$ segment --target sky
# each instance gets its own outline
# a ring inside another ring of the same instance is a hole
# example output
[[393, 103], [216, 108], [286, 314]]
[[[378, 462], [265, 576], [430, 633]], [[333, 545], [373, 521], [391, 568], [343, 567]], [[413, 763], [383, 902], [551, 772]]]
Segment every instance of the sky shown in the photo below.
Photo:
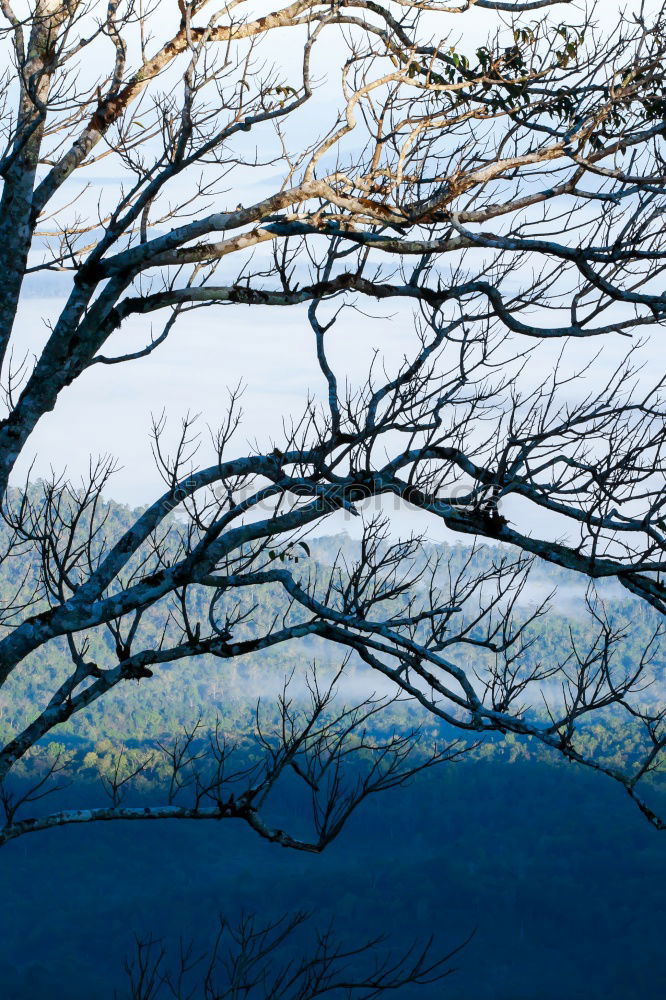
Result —
[[[200, 414], [199, 425], [205, 436], [206, 425], [217, 426], [224, 413], [228, 388], [242, 382], [246, 385], [243, 401], [244, 420], [230, 451], [239, 455], [280, 442], [281, 419], [300, 414], [308, 390], [321, 397], [322, 381], [313, 350], [312, 335], [302, 308], [268, 310], [235, 306], [194, 311], [181, 319], [165, 344], [149, 358], [117, 367], [95, 366], [63, 393], [55, 410], [41, 421], [16, 472], [19, 478], [32, 466], [32, 476], [48, 474], [49, 468], [65, 469], [75, 479], [86, 470], [90, 455], [112, 454], [120, 466], [108, 489], [114, 499], [134, 506], [151, 502], [162, 486], [150, 452], [150, 420], [164, 411], [175, 434], [185, 414]], [[365, 307], [374, 320], [350, 312], [336, 328], [332, 352], [335, 361], [352, 382], [361, 382], [373, 351], [378, 348], [393, 366], [415, 340], [407, 308], [370, 302]], [[32, 282], [21, 306], [14, 357], [37, 350], [62, 303], [58, 281]], [[398, 530], [425, 528], [432, 539], [448, 537], [446, 528], [417, 518], [412, 510], [392, 512]], [[464, 17], [465, 42], [476, 46], [486, 37], [489, 12], [474, 11]], [[598, 378], [611, 368], [627, 347], [619, 337], [607, 347], [595, 370]], [[149, 325], [144, 318], [131, 322], [123, 332], [121, 342], [135, 346], [144, 344]], [[245, 204], [257, 195], [250, 179], [244, 189], [231, 192], [230, 197]], [[560, 346], [543, 345], [539, 365], [546, 370]], [[335, 51], [326, 51], [327, 73], [337, 69]], [[598, 345], [576, 345], [577, 356], [598, 351]], [[113, 174], [96, 179], [110, 189], [118, 180]], [[341, 527], [356, 528], [352, 518], [349, 523], [328, 524], [326, 533]], [[616, 3], [604, 3], [602, 18], [613, 13]], [[663, 348], [658, 360], [663, 370]]]

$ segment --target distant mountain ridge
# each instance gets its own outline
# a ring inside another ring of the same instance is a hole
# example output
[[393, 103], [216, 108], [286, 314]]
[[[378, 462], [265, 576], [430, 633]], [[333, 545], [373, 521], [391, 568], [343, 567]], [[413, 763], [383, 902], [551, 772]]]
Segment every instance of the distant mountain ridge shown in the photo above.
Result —
[[[201, 715], [210, 719], [217, 715], [231, 723], [253, 711], [257, 697], [274, 698], [287, 674], [294, 674], [295, 691], [307, 668], [316, 660], [320, 670], [328, 671], [343, 661], [346, 652], [316, 639], [304, 639], [240, 658], [227, 660], [201, 656], [156, 668], [154, 677], [137, 685], [131, 681], [116, 689], [61, 728], [63, 733], [95, 741], [100, 735], [143, 740], [170, 733]], [[525, 655], [531, 663], [561, 656], [573, 632], [581, 643], [592, 637], [592, 627], [583, 614], [586, 581], [561, 568], [537, 562], [517, 609], [527, 615], [530, 608], [557, 587], [552, 611], [529, 627], [532, 643]], [[7, 738], [28, 722], [38, 707], [42, 709], [71, 666], [65, 640], [54, 640], [20, 665], [0, 693], [0, 738]], [[612, 614], [631, 618], [632, 630], [617, 654], [629, 663], [640, 654], [659, 622], [657, 612], [614, 587], [607, 588], [607, 604]], [[285, 562], [297, 577], [305, 578], [315, 567], [324, 577], [340, 553], [349, 561], [358, 556], [359, 542], [345, 534], [308, 538], [309, 556], [299, 550], [299, 559]], [[243, 625], [239, 637], [265, 634], [275, 616], [284, 612], [285, 602], [280, 587], [262, 587], [252, 619]], [[362, 697], [375, 690], [386, 691], [388, 682], [353, 660], [346, 669], [345, 688], [348, 698]], [[18, 581], [36, 568], [27, 552], [0, 565], [0, 602], [6, 604], [15, 592]], [[424, 556], [441, 557], [443, 578], [449, 565], [454, 576], [470, 558], [471, 545], [426, 543]], [[146, 611], [134, 649], [147, 648], [160, 642], [165, 616], [163, 604]], [[100, 510], [111, 538], [118, 537], [141, 512], [108, 500]], [[99, 630], [90, 636], [88, 656], [104, 667], [115, 663], [115, 647], [112, 635]], [[471, 561], [479, 569], [487, 568], [502, 554], [496, 546], [480, 546]], [[191, 608], [206, 628], [207, 608], [203, 593], [192, 587]], [[472, 670], [483, 665], [482, 654], [462, 650], [463, 663]], [[666, 655], [660, 649], [655, 658], [655, 671], [660, 684], [666, 677]]]

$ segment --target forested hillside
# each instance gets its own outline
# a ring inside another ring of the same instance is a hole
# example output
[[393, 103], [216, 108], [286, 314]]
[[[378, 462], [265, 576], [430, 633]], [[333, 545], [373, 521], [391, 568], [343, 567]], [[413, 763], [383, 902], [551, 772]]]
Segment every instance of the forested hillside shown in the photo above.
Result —
[[[45, 771], [57, 755], [68, 761], [68, 771], [89, 782], [114, 769], [121, 747], [128, 760], [137, 760], [156, 740], [168, 741], [200, 720], [202, 734], [216, 723], [225, 737], [247, 741], [254, 728], [258, 700], [264, 717], [270, 719], [287, 677], [290, 697], [297, 702], [305, 689], [305, 672], [315, 670], [326, 679], [344, 662], [340, 688], [346, 703], [392, 692], [390, 683], [353, 658], [335, 657], [336, 647], [315, 638], [303, 639], [227, 661], [206, 655], [157, 667], [148, 680], [126, 682], [87, 710], [77, 714], [20, 764], [22, 775], [33, 777]], [[625, 672], [647, 655], [652, 683], [640, 696], [650, 702], [663, 695], [666, 672], [666, 643], [660, 642], [658, 614], [614, 585], [600, 585], [592, 594], [578, 575], [540, 562], [517, 565], [514, 589], [497, 597], [497, 608], [505, 611], [510, 600], [515, 626], [529, 622], [511, 654], [524, 671], [539, 664], [565, 662], [598, 644], [598, 616], [602, 614], [616, 626], [612, 655], [618, 671]], [[48, 700], [69, 667], [69, 652], [64, 638], [27, 658], [0, 693], [0, 738], [9, 739]], [[482, 572], [492, 580], [492, 569], [514, 559], [513, 553], [495, 546], [435, 545], [426, 543], [414, 556], [414, 563], [429, 561], [442, 594], [452, 593]], [[334, 571], [344, 574], [359, 556], [359, 542], [347, 535], [330, 535], [272, 552], [277, 565], [286, 565], [301, 580], [328, 579]], [[612, 708], [605, 713], [597, 712], [578, 737], [602, 761], [623, 766], [645, 749], [642, 731]], [[239, 621], [233, 637], [240, 639], [268, 632], [273, 622], [297, 613], [287, 605], [283, 591], [274, 586], [263, 586], [253, 596], [252, 606], [239, 610], [237, 597], [229, 605], [228, 614]], [[413, 702], [402, 700], [382, 712], [373, 723], [382, 730], [420, 726], [422, 746], [456, 735]], [[6, 605], [31, 592], [38, 570], [34, 557], [26, 553], [0, 565], [0, 601]], [[492, 736], [472, 756], [513, 760], [534, 757], [549, 761], [550, 752], [510, 734]], [[142, 646], [159, 645], [176, 623], [165, 619], [164, 608], [147, 609], [140, 620]], [[97, 513], [108, 540], [119, 536], [132, 522], [138, 512], [109, 501]], [[91, 635], [87, 655], [102, 665], [113, 662], [116, 640], [111, 630]], [[477, 670], [480, 680], [492, 651], [462, 643], [450, 647], [460, 662]], [[480, 607], [495, 600], [487, 582], [467, 595], [459, 614], [472, 620]], [[190, 617], [205, 620], [209, 605], [196, 587], [189, 587], [187, 597]], [[139, 777], [140, 784], [157, 779], [158, 757]], [[540, 684], [550, 702], [557, 705], [561, 693], [547, 682]], [[174, 551], [183, 525], [174, 519], [169, 525]], [[525, 712], [544, 713], [546, 701], [526, 705]]]

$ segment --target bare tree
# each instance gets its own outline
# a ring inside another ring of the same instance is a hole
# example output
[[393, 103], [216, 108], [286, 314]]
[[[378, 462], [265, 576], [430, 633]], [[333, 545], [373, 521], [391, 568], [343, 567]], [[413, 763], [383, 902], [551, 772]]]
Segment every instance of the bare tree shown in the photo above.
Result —
[[[18, 7], [2, 0], [6, 65], [0, 244], [0, 341], [6, 410], [0, 429], [4, 566], [21, 554], [28, 569], [1, 615], [0, 686], [32, 655], [36, 670], [50, 643], [67, 642], [72, 671], [0, 751], [0, 783], [38, 741], [121, 683], [133, 679], [146, 686], [158, 665], [207, 654], [226, 660], [312, 636], [354, 655], [450, 726], [472, 735], [513, 732], [618, 779], [657, 828], [665, 825], [636, 791], [664, 748], [663, 709], [641, 696], [651, 676], [654, 646], [626, 670], [613, 654], [626, 631], [590, 593], [598, 637], [590, 648], [563, 650], [559, 661], [530, 665], [528, 627], [545, 609], [520, 617], [518, 599], [531, 556], [620, 586], [662, 613], [666, 610], [663, 380], [646, 387], [635, 343], [616, 370], [586, 391], [587, 366], [558, 362], [536, 381], [523, 378], [543, 341], [612, 340], [664, 325], [664, 10], [644, 6], [603, 29], [561, 0], [462, 0], [443, 3], [299, 0], [277, 9], [181, 0], [176, 4], [46, 0]], [[305, 304], [325, 389], [263, 454], [235, 455], [231, 441], [240, 420], [239, 392], [233, 390], [209, 466], [197, 465], [195, 432], [186, 420], [175, 453], [168, 453], [161, 419], [154, 427], [154, 452], [166, 489], [119, 538], [107, 529], [101, 496], [113, 464], [99, 462], [81, 487], [60, 479], [20, 488], [9, 478], [40, 420], [91, 367], [134, 363], [155, 351], [190, 311], [207, 306], [274, 308]], [[448, 581], [417, 538], [396, 542], [382, 517], [366, 522], [359, 560], [324, 571], [295, 555], [306, 534], [339, 510], [356, 515], [364, 499], [385, 497], [407, 502], [457, 532], [506, 544], [482, 572], [471, 564]], [[339, 314], [367, 300], [407, 301], [415, 310], [403, 362], [392, 372], [375, 364], [362, 387], [348, 386], [329, 358]], [[192, 778], [193, 804], [129, 811], [119, 802], [117, 776], [110, 807], [21, 820], [7, 790], [5, 839], [44, 826], [97, 819], [227, 815], [231, 806], [217, 779]], [[12, 352], [26, 277], [60, 272], [68, 295], [38, 357], [18, 362]], [[613, 706], [643, 728], [646, 752], [627, 771], [592, 758], [576, 742], [580, 722]], [[323, 126], [316, 69], [325, 38], [340, 55], [339, 104]], [[114, 348], [116, 333], [131, 316], [163, 314], [163, 330], [124, 354]], [[284, 610], [260, 636], [246, 631], [260, 586], [283, 592]], [[102, 188], [95, 202], [72, 178], [93, 176], [102, 162], [125, 178], [119, 198]], [[475, 8], [496, 19], [487, 42], [472, 53], [465, 44], [465, 16]], [[328, 761], [340, 761], [335, 712], [315, 729]], [[237, 206], [233, 191], [250, 169], [264, 186], [258, 201]], [[89, 656], [96, 637], [107, 629], [114, 638], [114, 662]], [[145, 639], [145, 615], [163, 608], [162, 641]], [[233, 807], [256, 827], [251, 781]], [[534, 510], [554, 520], [545, 539], [532, 532]], [[561, 695], [539, 712], [544, 681], [556, 682]], [[289, 734], [280, 744], [277, 771], [293, 763]], [[522, 523], [511, 523], [506, 507], [516, 497]], [[288, 38], [290, 57], [280, 63], [281, 39]]]
[[[437, 959], [432, 954], [432, 941], [420, 949], [413, 948], [379, 958], [379, 947], [385, 940], [380, 938], [346, 947], [334, 939], [330, 930], [317, 933], [311, 952], [278, 964], [274, 958], [286, 944], [294, 948], [294, 936], [309, 920], [307, 913], [297, 913], [270, 923], [258, 923], [255, 917], [245, 916], [234, 926], [222, 917], [210, 954], [203, 954], [182, 942], [175, 969], [169, 969], [167, 952], [162, 943], [152, 938], [137, 939], [135, 956], [126, 962], [130, 998], [134, 1000], [150, 1000], [169, 995], [179, 1000], [198, 995], [210, 1000], [231, 1000], [236, 997], [263, 998], [282, 997], [286, 1000], [313, 1000], [317, 997], [344, 997], [350, 1000], [369, 1000], [411, 985], [425, 985], [440, 982], [455, 970], [448, 964], [464, 945]], [[370, 956], [375, 957], [369, 970], [361, 963]]]
[[[122, 747], [109, 776], [101, 776], [109, 805], [81, 810], [67, 810], [26, 818], [16, 818], [19, 810], [62, 788], [50, 780], [65, 768], [57, 756], [37, 783], [24, 785], [21, 794], [12, 793], [5, 781], [0, 793], [7, 823], [0, 832], [0, 845], [25, 834], [68, 824], [110, 820], [213, 819], [239, 819], [263, 839], [281, 846], [307, 852], [320, 852], [337, 836], [352, 813], [369, 796], [402, 785], [417, 774], [437, 764], [458, 759], [468, 748], [457, 742], [421, 753], [417, 761], [413, 752], [419, 736], [418, 730], [378, 737], [372, 728], [373, 718], [386, 709], [391, 700], [372, 697], [355, 706], [342, 708], [334, 702], [339, 671], [331, 684], [322, 688], [314, 674], [308, 682], [309, 699], [293, 702], [286, 683], [278, 702], [277, 722], [266, 720], [258, 707], [254, 737], [241, 745], [229, 743], [218, 724], [209, 732], [200, 720], [171, 742], [157, 742], [156, 753], [135, 759]], [[263, 818], [265, 809], [276, 799], [289, 778], [296, 781], [307, 796], [296, 825], [304, 828], [309, 803], [311, 837], [288, 832]], [[151, 770], [154, 786], [165, 789], [165, 802], [129, 805], [124, 801], [136, 777]]]

